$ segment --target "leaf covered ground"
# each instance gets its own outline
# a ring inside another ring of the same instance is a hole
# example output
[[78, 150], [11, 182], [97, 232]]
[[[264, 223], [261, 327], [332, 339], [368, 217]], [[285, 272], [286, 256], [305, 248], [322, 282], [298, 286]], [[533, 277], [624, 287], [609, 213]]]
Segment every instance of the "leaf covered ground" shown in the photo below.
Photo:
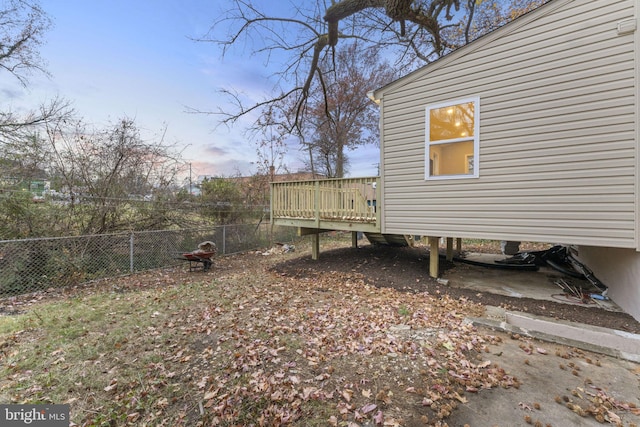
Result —
[[[273, 267], [309, 254], [301, 247], [295, 253], [259, 252], [217, 258], [211, 272], [188, 272], [184, 269], [156, 271], [92, 284], [87, 287], [5, 300], [0, 321], [0, 403], [69, 403], [74, 425], [225, 426], [403, 426], [446, 425], [469, 400], [488, 391], [518, 389], [524, 381], [518, 373], [502, 366], [500, 359], [505, 341], [518, 343], [527, 366], [551, 356], [563, 360], [568, 374], [588, 362], [594, 368], [605, 362], [594, 356], [474, 327], [465, 318], [481, 316], [485, 307], [464, 297], [454, 297], [438, 292], [403, 292], [391, 287], [375, 287], [358, 271], [322, 271], [295, 276]], [[582, 393], [556, 396], [569, 414], [592, 420], [630, 425], [637, 419], [637, 397], [612, 396], [597, 384], [589, 388], [581, 378]], [[523, 402], [518, 420], [522, 424], [541, 422], [529, 414], [539, 402]], [[495, 425], [518, 425], [509, 420], [496, 419]], [[640, 373], [629, 371], [630, 379]]]

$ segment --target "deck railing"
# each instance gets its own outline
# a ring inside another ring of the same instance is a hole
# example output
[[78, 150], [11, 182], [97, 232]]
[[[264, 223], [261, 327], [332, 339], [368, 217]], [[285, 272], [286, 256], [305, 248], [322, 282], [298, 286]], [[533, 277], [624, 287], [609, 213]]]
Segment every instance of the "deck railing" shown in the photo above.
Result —
[[330, 179], [284, 182], [276, 182], [271, 184], [271, 212], [274, 219], [289, 219], [357, 223], [375, 223], [377, 219], [376, 209], [378, 181], [377, 177], [361, 178]]

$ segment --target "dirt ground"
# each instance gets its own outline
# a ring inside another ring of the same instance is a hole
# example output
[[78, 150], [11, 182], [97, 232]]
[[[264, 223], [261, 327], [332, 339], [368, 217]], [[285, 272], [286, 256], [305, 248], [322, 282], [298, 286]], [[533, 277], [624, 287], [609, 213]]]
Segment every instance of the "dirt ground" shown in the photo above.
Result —
[[[640, 334], [640, 323], [626, 313], [610, 311], [597, 307], [582, 305], [575, 305], [545, 300], [543, 304], [536, 300], [524, 297], [513, 297], [475, 290], [443, 285], [428, 276], [429, 256], [426, 247], [394, 247], [369, 245], [365, 240], [357, 249], [346, 247], [331, 249], [323, 249], [319, 260], [312, 260], [310, 256], [295, 257], [276, 265], [273, 269], [281, 274], [297, 277], [311, 277], [329, 272], [358, 273], [362, 275], [367, 283], [382, 288], [388, 287], [403, 292], [439, 294], [448, 295], [456, 299], [463, 297], [473, 302], [564, 320], [582, 323]], [[485, 268], [464, 264], [448, 262], [440, 259], [440, 272], [464, 274], [465, 270]], [[463, 250], [494, 253], [498, 250], [495, 246], [476, 246], [464, 247]]]
[[[284, 253], [278, 248], [216, 258], [212, 270], [191, 272], [184, 266], [99, 281], [73, 289], [59, 289], [0, 301], [0, 324], [10, 331], [0, 336], [0, 402], [26, 403], [37, 402], [70, 403], [73, 425], [236, 426], [272, 425], [354, 427], [399, 426], [477, 427], [514, 426], [595, 427], [605, 422], [626, 427], [640, 426], [640, 369], [636, 363], [469, 324], [467, 318], [481, 316], [488, 304], [534, 313], [540, 306], [539, 302], [441, 285], [428, 277], [428, 255], [425, 248], [349, 247], [349, 239], [324, 240], [320, 261], [311, 260], [309, 248], [299, 244], [293, 253]], [[544, 301], [544, 315], [622, 329], [640, 332], [640, 326], [626, 314]], [[477, 267], [442, 263], [449, 272]], [[496, 249], [478, 246], [477, 252]]]

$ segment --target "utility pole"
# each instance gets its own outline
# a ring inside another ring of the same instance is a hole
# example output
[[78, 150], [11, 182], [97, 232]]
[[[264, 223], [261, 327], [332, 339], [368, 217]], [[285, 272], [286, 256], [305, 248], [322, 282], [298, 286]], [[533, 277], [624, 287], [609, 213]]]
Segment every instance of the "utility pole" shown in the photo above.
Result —
[[189, 163], [189, 194], [191, 197], [192, 193], [192, 165], [193, 164]]

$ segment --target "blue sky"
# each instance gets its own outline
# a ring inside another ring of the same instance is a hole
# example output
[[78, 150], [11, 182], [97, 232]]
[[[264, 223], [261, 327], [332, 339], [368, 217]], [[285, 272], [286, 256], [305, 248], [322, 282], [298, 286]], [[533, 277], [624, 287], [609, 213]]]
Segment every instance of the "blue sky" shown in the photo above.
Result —
[[[229, 88], [260, 100], [274, 86], [268, 80], [273, 71], [263, 65], [260, 60], [238, 51], [223, 60], [217, 45], [190, 40], [204, 34], [225, 8], [225, 1], [197, 0], [182, 1], [140, 0], [41, 0], [41, 5], [55, 23], [40, 51], [52, 78], [33, 76], [29, 88], [25, 89], [5, 73], [0, 75], [0, 104], [10, 103], [13, 109], [35, 107], [41, 102], [58, 94], [72, 101], [79, 116], [99, 129], [125, 116], [135, 119], [139, 127], [150, 136], [159, 134], [165, 123], [168, 127], [165, 140], [183, 149], [186, 161], [192, 163], [193, 175], [247, 175], [255, 172], [256, 149], [244, 131], [249, 121], [240, 122], [231, 129], [218, 125], [216, 116], [187, 113], [188, 108], [211, 111], [225, 105], [227, 99], [217, 92], [222, 88]], [[352, 159], [351, 176], [368, 176], [377, 174], [378, 148], [370, 146], [349, 154]], [[285, 163], [293, 172], [301, 167], [301, 153], [292, 148]], [[288, 4], [263, 0], [270, 10]]]

